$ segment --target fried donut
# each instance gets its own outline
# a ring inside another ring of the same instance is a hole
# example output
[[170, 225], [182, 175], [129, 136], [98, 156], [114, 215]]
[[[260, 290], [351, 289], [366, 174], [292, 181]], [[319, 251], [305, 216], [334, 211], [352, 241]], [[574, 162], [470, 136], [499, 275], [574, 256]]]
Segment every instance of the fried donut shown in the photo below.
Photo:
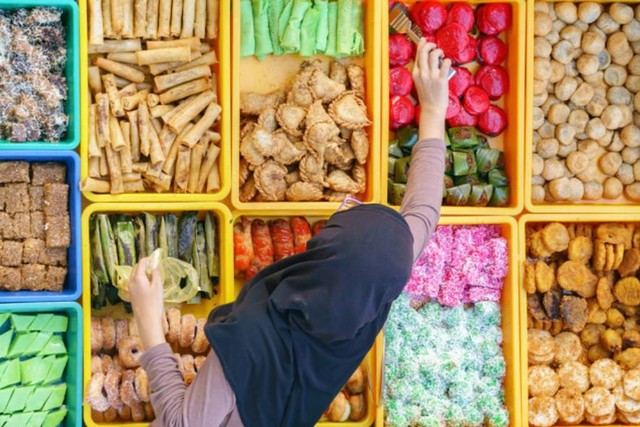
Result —
[[136, 393], [134, 384], [135, 378], [135, 371], [128, 369], [123, 371], [122, 375], [122, 379], [120, 389], [120, 397], [123, 403], [131, 408], [132, 412], [133, 412], [132, 404], [139, 403], [140, 399]]
[[558, 420], [558, 415], [554, 398], [546, 396], [542, 396], [540, 397], [534, 397], [529, 400], [529, 424], [534, 427], [550, 427], [556, 424]]
[[120, 408], [123, 404], [120, 398], [120, 382], [122, 374], [121, 370], [116, 368], [117, 367], [112, 367], [106, 375], [105, 379], [104, 388], [106, 392], [110, 407], [117, 409]]
[[560, 366], [557, 373], [561, 387], [577, 391], [584, 394], [590, 387], [589, 372], [588, 367], [581, 363], [576, 361], [570, 361]]
[[112, 359], [113, 361], [113, 365], [117, 367], [118, 369], [122, 370], [122, 363], [120, 362], [120, 358], [118, 354], [115, 354]]
[[133, 421], [135, 422], [139, 422], [144, 421], [145, 417], [144, 404], [141, 402], [133, 402], [131, 406], [131, 416]]
[[185, 348], [190, 347], [193, 343], [195, 335], [196, 321], [195, 316], [191, 314], [187, 314], [182, 316], [181, 323], [181, 329], [179, 339], [179, 343], [180, 347]]
[[98, 372], [102, 372], [102, 361], [99, 355], [93, 355], [91, 359], [91, 373], [94, 374]]
[[102, 349], [106, 351], [112, 350], [115, 346], [116, 342], [116, 338], [115, 323], [112, 317], [103, 317], [101, 320], [102, 333], [103, 337]]
[[131, 336], [118, 341], [118, 353], [120, 361], [125, 368], [136, 368], [140, 366], [139, 360], [143, 352], [142, 349], [142, 344], [138, 336]]
[[145, 419], [145, 420], [150, 421], [154, 420], [155, 419], [155, 415], [152, 404], [150, 403], [144, 403]]
[[560, 389], [555, 396], [556, 408], [561, 422], [568, 424], [579, 424], [584, 418], [584, 414], [585, 406], [582, 394], [574, 390], [568, 389]]
[[131, 421], [131, 409], [128, 405], [123, 405], [121, 409], [118, 410], [118, 414], [122, 422], [123, 421]]
[[632, 399], [640, 401], [640, 369], [633, 369], [626, 372], [623, 377], [623, 381], [624, 393]]
[[178, 369], [184, 378], [184, 371], [185, 373], [183, 360], [180, 354], [176, 353], [174, 353], [174, 357], [176, 360], [177, 361]]
[[146, 373], [143, 368], [138, 368], [135, 373], [135, 381], [134, 383], [136, 392], [138, 396], [142, 402], [150, 402], [150, 395], [148, 377]]
[[349, 379], [347, 383], [347, 387], [348, 391], [352, 394], [357, 394], [363, 392], [365, 387], [364, 384], [365, 384], [364, 373], [363, 369], [359, 366], [352, 375]]
[[193, 381], [195, 379], [196, 373], [194, 365], [194, 360], [193, 356], [189, 354], [184, 354], [186, 355], [182, 355], [182, 359], [184, 370], [183, 376], [185, 384], [190, 385]]
[[101, 363], [102, 373], [106, 375], [114, 363], [112, 358], [108, 355], [104, 355], [99, 356], [101, 361]]
[[101, 350], [103, 346], [103, 336], [101, 322], [99, 318], [91, 317], [91, 352], [97, 352]]
[[178, 341], [180, 336], [181, 320], [180, 311], [173, 307], [167, 310], [167, 318], [169, 326], [169, 329], [167, 337], [167, 342], [170, 344], [176, 344]]
[[204, 328], [206, 324], [206, 319], [202, 318], [197, 320], [195, 337], [191, 347], [193, 352], [197, 354], [201, 354], [206, 352], [209, 346], [209, 343], [206, 337], [205, 333]]
[[91, 416], [92, 420], [98, 423], [101, 423], [105, 421], [104, 417], [104, 413], [96, 410], [92, 408], [91, 411]]
[[194, 360], [194, 365], [196, 372], [199, 372], [202, 367], [206, 361], [206, 356], [196, 356]]
[[113, 322], [115, 323], [116, 333], [116, 343], [122, 339], [123, 339], [129, 336], [129, 331], [128, 320], [124, 319], [117, 319]]
[[350, 396], [349, 401], [351, 407], [350, 420], [353, 421], [359, 421], [363, 419], [366, 414], [366, 409], [365, 400], [362, 394], [355, 394]]
[[161, 321], [162, 325], [163, 334], [166, 336], [168, 334], [169, 330], [169, 325], [167, 317], [166, 312], [163, 312]]
[[129, 336], [136, 337], [140, 336], [139, 335], [137, 324], [135, 320], [136, 319], [129, 319], [128, 323], [129, 331]]
[[590, 414], [596, 417], [605, 417], [612, 413], [615, 413], [615, 399], [607, 389], [602, 387], [593, 387], [584, 394], [586, 416], [587, 414], [587, 421]]
[[88, 387], [86, 400], [91, 406], [95, 411], [102, 412], [106, 411], [109, 407], [109, 404], [104, 387], [105, 375], [99, 372], [91, 376], [91, 378]]
[[612, 389], [619, 384], [622, 378], [622, 370], [618, 364], [610, 359], [604, 358], [596, 361], [592, 364], [589, 371], [591, 383], [596, 387], [603, 387], [607, 389]]
[[116, 409], [112, 407], [109, 407], [103, 414], [105, 423], [106, 422], [115, 422], [118, 417], [118, 413]]
[[559, 387], [559, 379], [555, 371], [547, 366], [531, 366], [528, 371], [529, 378], [528, 387], [530, 396], [534, 397], [545, 396], [554, 396]]

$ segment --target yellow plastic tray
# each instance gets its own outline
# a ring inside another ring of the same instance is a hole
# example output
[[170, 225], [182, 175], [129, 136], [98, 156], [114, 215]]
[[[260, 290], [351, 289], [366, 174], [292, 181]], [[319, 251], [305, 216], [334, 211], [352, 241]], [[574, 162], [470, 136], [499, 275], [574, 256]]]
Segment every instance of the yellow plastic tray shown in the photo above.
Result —
[[[140, 212], [161, 213], [191, 211], [212, 212], [218, 216], [220, 251], [220, 275], [219, 294], [210, 300], [203, 300], [201, 304], [195, 305], [183, 304], [181, 308], [183, 313], [190, 313], [198, 317], [207, 317], [210, 311], [216, 306], [230, 301], [229, 283], [233, 278], [233, 253], [230, 245], [232, 241], [231, 220], [231, 213], [225, 205], [218, 203], [172, 203], [168, 204], [138, 203], [106, 203], [102, 204], [92, 204], [83, 211], [82, 220], [82, 237], [85, 244], [82, 258], [83, 268], [83, 295], [82, 299], [84, 323], [83, 337], [84, 343], [83, 351], [84, 365], [83, 396], [85, 395], [87, 386], [91, 376], [91, 317], [96, 314], [101, 315], [110, 314], [116, 317], [126, 316], [121, 305], [96, 311], [91, 308], [90, 259], [89, 240], [89, 219], [93, 213], [136, 213]], [[96, 423], [92, 418], [90, 405], [85, 404], [83, 408], [83, 415], [84, 421], [87, 426], [139, 427], [146, 426], [147, 423], [124, 422], [110, 423]]]
[[[530, 224], [543, 224], [552, 222], [569, 223], [607, 223], [614, 222], [621, 223], [640, 222], [640, 216], [631, 217], [625, 213], [607, 214], [592, 214], [570, 213], [565, 214], [559, 213], [553, 214], [527, 214], [522, 216], [519, 220], [519, 228], [518, 232], [519, 236], [519, 252], [520, 256], [518, 260], [519, 266], [526, 260], [526, 236], [525, 238], [526, 227]], [[519, 268], [519, 273], [517, 285], [519, 298], [518, 305], [520, 315], [519, 332], [520, 343], [521, 389], [522, 402], [521, 411], [522, 426], [528, 425], [528, 341], [527, 336], [528, 332], [527, 323], [527, 295], [523, 288], [522, 284], [524, 280], [524, 269]], [[578, 427], [586, 427], [591, 425], [583, 421]], [[623, 424], [610, 424], [609, 427], [623, 427]]]
[[[338, 208], [339, 203], [329, 202], [239, 202], [239, 179], [237, 175], [239, 169], [240, 115], [240, 91], [255, 91], [265, 93], [284, 86], [294, 76], [302, 62], [314, 58], [319, 58], [328, 61], [327, 57], [319, 55], [307, 59], [297, 55], [268, 56], [261, 62], [254, 57], [240, 58], [240, 1], [233, 1], [232, 15], [237, 25], [232, 25], [232, 108], [231, 134], [233, 139], [231, 158], [231, 166], [233, 173], [231, 185], [231, 199], [234, 207], [240, 209], [269, 211], [275, 209], [279, 211], [305, 209], [332, 211]], [[366, 4], [365, 15], [365, 57], [351, 60], [365, 67], [366, 89], [366, 99], [369, 115], [373, 123], [367, 130], [369, 134], [370, 148], [367, 164], [367, 189], [361, 200], [367, 202], [378, 202], [380, 197], [379, 181], [380, 169], [380, 38], [380, 14], [382, 1], [370, 0], [362, 0]]]
[[[524, 201], [526, 210], [533, 213], [607, 213], [611, 212], [620, 213], [632, 213], [639, 204], [621, 197], [617, 200], [581, 201], [577, 203], [556, 202], [552, 203], [534, 204], [532, 200], [532, 177], [533, 139], [533, 100], [534, 22], [535, 1], [527, 1], [527, 37], [526, 94], [525, 144], [524, 191]], [[614, 3], [630, 3], [637, 4], [638, 0], [622, 0], [618, 1], [602, 0], [593, 0], [594, 2], [603, 4]], [[579, 3], [583, 0], [577, 0], [572, 3]]]
[[[521, 337], [517, 336], [522, 333], [519, 323], [520, 314], [518, 309], [519, 295], [519, 287], [517, 279], [519, 270], [518, 253], [518, 230], [516, 220], [510, 217], [498, 216], [475, 217], [464, 216], [460, 217], [441, 217], [438, 225], [474, 225], [487, 224], [500, 226], [502, 235], [508, 241], [509, 263], [509, 270], [504, 282], [503, 294], [501, 303], [502, 307], [503, 351], [507, 369], [504, 385], [505, 397], [505, 403], [510, 415], [511, 427], [521, 427], [525, 425], [522, 417], [523, 413], [521, 407], [523, 399], [520, 378], [522, 370], [520, 353]], [[375, 427], [384, 427], [384, 407], [381, 403], [377, 410]], [[377, 355], [376, 365], [378, 374], [382, 371], [382, 350]], [[377, 392], [380, 399], [382, 390], [380, 388], [380, 375], [376, 382], [378, 388]], [[380, 342], [383, 338], [379, 337], [378, 350], [383, 348]]]
[[[367, 415], [363, 420], [356, 422], [318, 422], [315, 427], [367, 427], [372, 425], [376, 415], [374, 393], [376, 389], [376, 381], [379, 376], [377, 360], [377, 356], [378, 340], [377, 339], [362, 365], [371, 381], [371, 388], [366, 391], [367, 409]], [[252, 210], [250, 211], [234, 211], [232, 214], [234, 224], [242, 217], [246, 217], [250, 219], [256, 219], [258, 218], [266, 220], [281, 218], [287, 219], [293, 216], [302, 216], [307, 218], [312, 226], [316, 221], [329, 219], [331, 213], [324, 213], [311, 210], [298, 210], [294, 213], [287, 211], [271, 211], [267, 212], [258, 210]], [[244, 278], [234, 278], [234, 300], [245, 284]]]
[[[442, 206], [441, 214], [446, 215], [518, 215], [523, 209], [522, 185], [523, 177], [523, 140], [525, 89], [524, 71], [525, 67], [525, 2], [516, 0], [495, 1], [491, 0], [472, 0], [465, 2], [474, 6], [493, 2], [508, 3], [512, 6], [513, 24], [511, 29], [507, 31], [505, 41], [508, 47], [508, 55], [506, 65], [510, 80], [510, 88], [508, 92], [498, 104], [504, 108], [508, 117], [508, 127], [500, 137], [490, 138], [491, 146], [504, 150], [507, 175], [510, 180], [511, 197], [509, 206], [502, 208], [496, 207]], [[389, 142], [392, 132], [389, 128], [389, 83], [388, 32], [389, 18], [387, 2], [381, 0], [382, 27], [381, 46], [382, 54], [381, 63], [382, 67], [381, 112], [381, 143], [382, 147], [381, 164], [381, 201], [390, 206], [387, 195], [388, 189], [388, 152]], [[406, 4], [413, 4], [417, 0], [402, 0]], [[440, 3], [446, 4], [455, 2], [446, 0]]]
[[[230, 92], [231, 80], [231, 60], [230, 43], [231, 25], [230, 2], [221, 0], [219, 18], [218, 37], [212, 46], [216, 52], [219, 63], [214, 66], [217, 77], [219, 103], [222, 108], [219, 130], [221, 137], [220, 145], [221, 151], [218, 159], [220, 171], [221, 187], [217, 193], [188, 194], [166, 193], [130, 193], [117, 195], [83, 192], [84, 197], [93, 202], [207, 202], [220, 201], [229, 194], [231, 177], [230, 158], [231, 134], [230, 130], [231, 118], [231, 96]], [[88, 122], [90, 99], [90, 93], [88, 87], [88, 29], [87, 0], [78, 0], [80, 15], [80, 43], [81, 131], [80, 153], [81, 157], [81, 180], [88, 176]]]

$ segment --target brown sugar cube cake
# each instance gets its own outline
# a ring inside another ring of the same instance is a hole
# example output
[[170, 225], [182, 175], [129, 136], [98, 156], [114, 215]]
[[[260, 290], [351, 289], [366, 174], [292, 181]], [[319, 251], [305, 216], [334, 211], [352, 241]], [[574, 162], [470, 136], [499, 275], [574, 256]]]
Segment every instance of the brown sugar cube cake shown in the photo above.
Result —
[[1, 186], [0, 187], [0, 212], [4, 211], [5, 209], [5, 188]]
[[69, 188], [67, 184], [52, 183], [54, 184], [44, 184], [44, 202], [43, 204], [45, 216], [60, 216], [68, 213], [68, 194]]
[[29, 186], [30, 206], [30, 212], [38, 211], [43, 211], [44, 195], [44, 186]]
[[7, 213], [12, 214], [20, 212], [29, 212], [29, 199], [28, 184], [8, 184], [5, 188], [5, 209]]
[[31, 229], [32, 237], [40, 239], [45, 239], [44, 224], [44, 212], [32, 212], [30, 216], [31, 218]]
[[12, 241], [4, 240], [0, 249], [0, 265], [7, 267], [19, 266], [22, 264], [23, 250], [23, 246], [22, 242]]
[[67, 248], [47, 248], [45, 244], [44, 250], [40, 254], [38, 259], [38, 263], [43, 264], [49, 266], [60, 266], [67, 267]]
[[9, 161], [7, 162], [0, 162], [0, 184], [13, 183], [27, 183], [30, 181], [29, 176], [29, 163], [21, 161]]
[[13, 234], [12, 227], [13, 229], [13, 223], [11, 218], [10, 215], [4, 212], [0, 212], [0, 237], [7, 239], [9, 234]]
[[10, 291], [15, 291], [21, 289], [22, 285], [21, 270], [20, 268], [13, 268], [0, 266], [0, 288]]
[[42, 239], [29, 238], [23, 242], [23, 264], [37, 264], [42, 252], [45, 250], [45, 243]]
[[66, 165], [61, 163], [32, 163], [32, 185], [41, 186], [47, 183], [64, 183], [66, 180]]
[[67, 268], [63, 267], [48, 267], [47, 270], [45, 280], [42, 289], [50, 291], [61, 291], [67, 275]]
[[43, 289], [46, 285], [46, 268], [44, 265], [36, 264], [30, 264], [28, 265], [23, 265], [21, 269], [22, 281], [22, 289], [33, 290], [31, 291], [39, 290]]
[[50, 248], [68, 248], [70, 245], [70, 222], [69, 215], [62, 215], [58, 216], [45, 216], [45, 238], [46, 246]]
[[32, 237], [31, 226], [31, 218], [29, 212], [15, 214], [13, 218], [13, 230], [15, 239], [26, 239]]

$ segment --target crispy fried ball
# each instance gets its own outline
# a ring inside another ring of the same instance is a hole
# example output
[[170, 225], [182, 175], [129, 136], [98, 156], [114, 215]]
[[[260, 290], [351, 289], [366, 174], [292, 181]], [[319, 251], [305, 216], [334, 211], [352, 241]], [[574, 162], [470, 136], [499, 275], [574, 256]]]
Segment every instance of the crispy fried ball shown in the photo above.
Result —
[[598, 18], [596, 24], [605, 34], [610, 35], [615, 32], [619, 30], [620, 24], [614, 21], [608, 13], [602, 13]]
[[622, 86], [625, 82], [628, 76], [626, 68], [615, 64], [611, 65], [604, 70], [604, 80], [607, 85], [612, 86]]
[[544, 159], [551, 159], [557, 155], [559, 147], [559, 141], [554, 138], [549, 138], [540, 140], [536, 147], [536, 153]]
[[619, 3], [612, 3], [609, 9], [609, 13], [612, 19], [619, 24], [627, 24], [631, 22], [634, 18], [634, 10], [629, 6], [625, 4]]
[[[570, 107], [564, 104], [558, 103], [551, 106], [547, 115], [547, 118], [550, 123], [557, 125], [566, 122], [569, 116], [570, 112]], [[572, 97], [572, 101], [575, 95], [575, 91]]]
[[635, 42], [640, 40], [640, 22], [635, 19], [630, 22], [624, 25], [623, 26], [622, 30], [625, 34], [630, 42]]
[[561, 144], [565, 145], [574, 142], [576, 132], [573, 126], [568, 123], [562, 123], [555, 128], [555, 134], [556, 138]]
[[573, 152], [577, 151], [577, 143], [575, 140], [570, 143], [565, 145], [566, 144], [561, 144], [559, 149], [558, 152], [558, 156], [561, 158], [565, 158], [570, 154]]
[[623, 326], [625, 319], [623, 315], [618, 309], [614, 308], [609, 308], [607, 311], [607, 324], [610, 328], [615, 329]]
[[585, 132], [590, 139], [597, 140], [603, 137], [606, 133], [607, 129], [603, 122], [601, 118], [596, 117], [590, 120], [587, 124]]
[[612, 329], [608, 329], [600, 336], [600, 342], [602, 346], [605, 350], [609, 352], [614, 353], [622, 349], [622, 336]]
[[535, 12], [534, 17], [534, 34], [537, 36], [546, 36], [551, 30], [553, 26], [553, 22], [549, 14], [541, 12]]
[[534, 153], [533, 155], [532, 162], [532, 175], [539, 175], [542, 173], [544, 166], [544, 160], [538, 153]]
[[620, 138], [625, 146], [634, 148], [636, 147], [640, 147], [640, 128], [639, 128], [633, 124], [629, 124], [623, 128], [620, 132]]
[[634, 182], [634, 183], [627, 186], [624, 191], [625, 196], [629, 199], [635, 201], [640, 201], [640, 182]]
[[591, 75], [597, 72], [599, 68], [599, 61], [596, 55], [587, 54], [583, 54], [583, 55], [579, 57], [576, 63], [577, 68], [580, 73], [584, 75]]
[[563, 177], [566, 172], [564, 161], [553, 158], [549, 158], [544, 161], [544, 166], [543, 171], [541, 175], [545, 180], [550, 181]]
[[620, 180], [623, 185], [629, 185], [634, 183], [633, 166], [626, 163], [622, 163], [615, 176]]
[[598, 360], [603, 359], [610, 358], [611, 355], [612, 354], [599, 344], [597, 345], [591, 346], [588, 351], [588, 357], [589, 361], [593, 363], [594, 362]]
[[622, 86], [612, 86], [607, 92], [607, 99], [611, 104], [618, 105], [629, 105], [632, 100], [632, 96], [628, 89]]
[[568, 122], [574, 129], [576, 133], [581, 133], [585, 131], [587, 124], [589, 120], [589, 116], [587, 112], [583, 110], [573, 110], [570, 114], [568, 118]]
[[619, 353], [614, 356], [614, 360], [620, 365], [620, 367], [626, 370], [636, 369], [640, 364], [640, 348], [629, 348]]
[[602, 156], [599, 160], [598, 165], [601, 171], [608, 175], [615, 175], [620, 167], [622, 163], [622, 157], [619, 153], [613, 152], [609, 152]]
[[590, 347], [596, 345], [600, 344], [600, 336], [607, 328], [603, 325], [589, 323], [585, 327], [581, 332], [580, 335], [581, 340], [584, 346]]
[[566, 165], [570, 172], [577, 175], [584, 171], [587, 167], [589, 163], [589, 159], [586, 154], [576, 151], [568, 155], [566, 159]]
[[627, 89], [628, 89], [634, 94], [640, 91], [640, 76], [632, 75], [626, 77], [626, 79], [624, 84]]
[[534, 42], [534, 57], [547, 58], [551, 56], [552, 49], [552, 45], [543, 37], [535, 37]]
[[573, 24], [578, 18], [578, 10], [576, 5], [572, 3], [566, 2], [562, 2], [556, 4], [554, 9], [556, 14], [559, 19], [568, 24]]
[[593, 2], [586, 2], [578, 4], [578, 18], [585, 23], [590, 24], [596, 21], [600, 15], [602, 11], [602, 7], [600, 4]]
[[[595, 117], [599, 117], [608, 105], [608, 101], [604, 98], [606, 97], [594, 95], [593, 99], [591, 101], [585, 108], [590, 115]], [[639, 101], [640, 104], [640, 98]]]
[[532, 188], [532, 199], [533, 203], [541, 203], [545, 201], [546, 192], [545, 191], [544, 187], [541, 185], [533, 185]]
[[623, 186], [619, 179], [614, 177], [610, 177], [605, 180], [604, 185], [604, 191], [603, 196], [604, 198], [613, 200], [618, 198], [622, 195], [623, 191]]
[[593, 31], [588, 31], [583, 34], [581, 42], [581, 48], [584, 53], [592, 55], [597, 55], [604, 50], [606, 38], [597, 33]]
[[583, 196], [585, 200], [598, 200], [602, 198], [604, 190], [603, 185], [596, 181], [591, 181], [584, 184], [584, 196]]
[[538, 129], [538, 133], [541, 139], [542, 140], [547, 139], [551, 139], [555, 138], [556, 130], [556, 126], [552, 124], [547, 121], [545, 121], [543, 125]]

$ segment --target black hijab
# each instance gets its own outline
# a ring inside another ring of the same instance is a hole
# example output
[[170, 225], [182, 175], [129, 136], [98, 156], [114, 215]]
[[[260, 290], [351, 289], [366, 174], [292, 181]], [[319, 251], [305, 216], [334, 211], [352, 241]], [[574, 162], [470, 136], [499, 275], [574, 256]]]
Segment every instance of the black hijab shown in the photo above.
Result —
[[307, 251], [272, 264], [247, 283], [234, 303], [218, 307], [210, 315], [204, 332], [219, 358], [227, 380], [235, 393], [239, 413], [245, 427], [303, 427], [315, 424], [368, 352], [386, 319], [392, 302], [398, 297], [410, 275], [412, 263], [412, 237], [406, 221], [394, 210], [378, 205], [363, 205], [333, 215], [324, 229], [308, 242]]

